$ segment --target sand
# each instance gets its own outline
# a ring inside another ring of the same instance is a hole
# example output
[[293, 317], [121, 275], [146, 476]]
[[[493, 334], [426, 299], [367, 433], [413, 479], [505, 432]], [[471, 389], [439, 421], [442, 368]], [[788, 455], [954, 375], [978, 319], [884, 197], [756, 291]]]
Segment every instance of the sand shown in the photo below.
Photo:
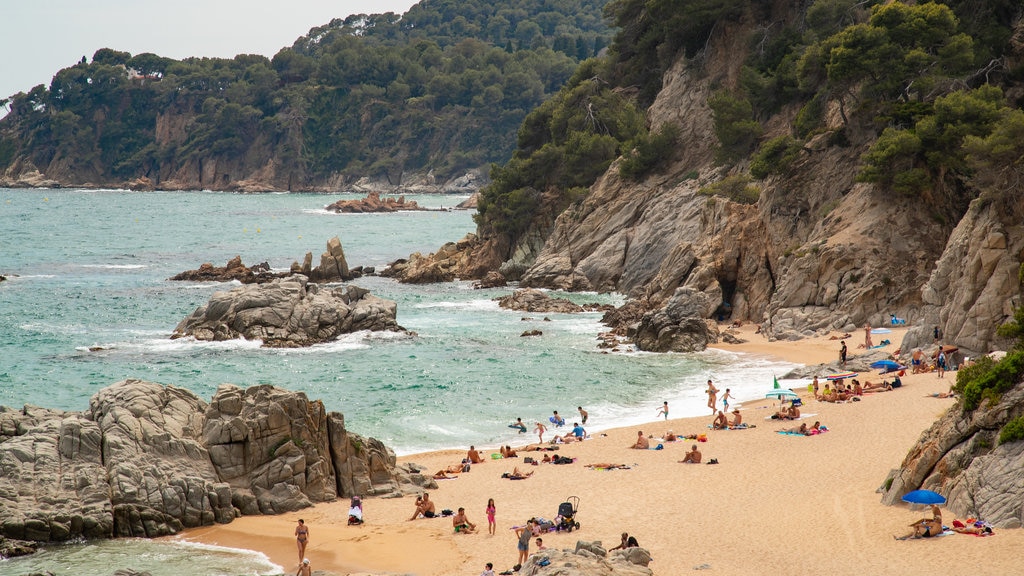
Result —
[[[244, 517], [226, 525], [186, 531], [183, 539], [262, 551], [292, 574], [298, 562], [293, 531], [299, 517], [311, 528], [308, 555], [314, 568], [339, 574], [396, 573], [430, 576], [480, 574], [485, 562], [494, 562], [496, 572], [512, 567], [518, 554], [512, 527], [535, 515], [551, 519], [567, 496], [578, 495], [580, 531], [545, 534], [546, 547], [573, 548], [578, 540], [599, 540], [612, 547], [623, 530], [635, 536], [654, 558], [651, 568], [657, 576], [678, 575], [699, 568], [707, 574], [835, 574], [1014, 573], [1019, 571], [1019, 549], [1024, 543], [1024, 530], [1000, 530], [986, 538], [958, 535], [922, 540], [894, 541], [923, 511], [904, 506], [883, 507], [877, 490], [890, 470], [897, 467], [923, 431], [955, 401], [925, 396], [950, 389], [955, 372], [942, 379], [933, 374], [906, 375], [903, 389], [864, 396], [862, 401], [836, 405], [805, 398], [804, 413], [828, 426], [829, 432], [813, 437], [783, 436], [776, 432], [787, 425], [766, 419], [778, 405], [771, 401], [743, 402], [742, 413], [754, 429], [722, 431], [707, 430], [712, 416], [651, 422], [642, 426], [608, 430], [582, 443], [561, 446], [554, 454], [576, 458], [575, 464], [529, 466], [518, 460], [489, 460], [452, 480], [442, 480], [431, 494], [439, 509], [465, 507], [477, 534], [453, 534], [450, 518], [407, 520], [414, 509], [413, 496], [399, 499], [368, 498], [365, 502], [366, 525], [346, 526], [348, 499], [277, 517]], [[836, 359], [839, 342], [825, 337], [792, 342], [770, 342], [744, 327], [745, 344], [716, 347], [810, 364]], [[664, 450], [629, 450], [639, 430], [659, 437], [671, 428], [677, 434], [707, 434], [708, 441], [699, 445], [705, 460], [717, 458], [719, 465], [678, 464], [692, 441], [664, 443]], [[437, 470], [462, 460], [464, 450], [424, 453], [401, 458]], [[488, 498], [496, 499], [497, 533], [489, 536], [484, 509]], [[500, 477], [515, 466], [535, 472], [531, 478], [515, 481]], [[595, 470], [584, 467], [591, 463], [627, 464], [628, 470]], [[864, 339], [862, 331], [847, 341], [851, 357], [864, 351], [855, 346]], [[902, 331], [883, 336], [898, 344]], [[955, 517], [944, 510], [947, 525]], [[485, 457], [497, 450], [487, 447]]]

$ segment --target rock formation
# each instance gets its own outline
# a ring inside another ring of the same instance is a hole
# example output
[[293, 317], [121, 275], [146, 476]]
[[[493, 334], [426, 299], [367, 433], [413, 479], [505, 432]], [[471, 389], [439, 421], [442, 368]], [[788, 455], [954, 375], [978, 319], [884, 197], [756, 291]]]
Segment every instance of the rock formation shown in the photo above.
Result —
[[949, 237], [942, 255], [938, 260], [930, 277], [921, 290], [922, 297], [921, 320], [907, 332], [901, 346], [904, 351], [933, 344], [933, 326], [939, 326], [943, 334], [943, 342], [957, 345], [966, 355], [973, 356], [996, 349], [1004, 349], [1009, 345], [995, 334], [995, 328], [1013, 316], [1013, 309], [1022, 305], [1020, 287], [1022, 265], [1024, 261], [1024, 196], [1018, 193], [1002, 194], [986, 193], [972, 202], [966, 214]]
[[626, 334], [631, 337], [638, 349], [655, 352], [691, 352], [704, 350], [708, 344], [717, 342], [719, 335], [717, 324], [712, 321], [705, 320], [717, 306], [705, 293], [686, 288], [679, 288], [663, 307], [646, 313], [635, 327]]
[[497, 298], [500, 307], [507, 309], [529, 312], [552, 313], [577, 313], [587, 311], [604, 311], [612, 309], [611, 305], [590, 304], [580, 305], [563, 298], [552, 298], [540, 290], [532, 289], [517, 290], [512, 294]]
[[266, 262], [248, 268], [243, 264], [240, 256], [235, 256], [223, 267], [216, 267], [209, 263], [204, 263], [197, 269], [182, 272], [168, 279], [173, 281], [218, 282], [238, 281], [243, 284], [265, 283], [295, 275], [302, 275], [316, 283], [329, 283], [349, 281], [364, 275], [374, 274], [374, 267], [363, 267], [349, 268], [339, 237], [333, 237], [327, 243], [325, 252], [321, 254], [319, 266], [312, 267], [313, 254], [307, 251], [302, 264], [293, 261], [289, 272], [273, 272]]
[[455, 280], [459, 271], [465, 269], [473, 257], [469, 249], [476, 243], [476, 237], [473, 233], [456, 242], [449, 242], [444, 245], [435, 253], [425, 256], [419, 253], [414, 253], [407, 259], [401, 259], [391, 263], [388, 268], [380, 272], [381, 276], [396, 278], [403, 282], [415, 284], [442, 282], [449, 282]]
[[607, 553], [600, 541], [590, 542], [578, 541], [574, 550], [565, 549], [561, 550], [549, 549], [536, 552], [530, 556], [518, 573], [524, 576], [650, 576], [654, 573], [648, 566], [652, 559], [648, 551], [642, 548], [628, 548]]
[[399, 494], [414, 489], [413, 482], [430, 487], [434, 482], [415, 471], [397, 467], [394, 453], [376, 440], [347, 432], [342, 414], [325, 412], [322, 402], [308, 400], [305, 395], [265, 385], [246, 389], [222, 384], [209, 405], [185, 389], [128, 379], [98, 391], [86, 412], [63, 412], [27, 406], [21, 410], [0, 408], [0, 536], [31, 541], [54, 541], [121, 536], [153, 537], [177, 533], [184, 528], [229, 522], [240, 514], [274, 514], [298, 509], [337, 497]]
[[328, 289], [309, 282], [305, 276], [298, 275], [285, 279], [279, 279], [267, 284], [241, 286], [228, 291], [216, 291], [205, 305], [201, 306], [177, 325], [171, 338], [191, 336], [199, 340], [218, 341], [242, 338], [250, 340], [261, 340], [266, 347], [302, 347], [333, 340], [341, 335], [362, 330], [381, 331], [404, 331], [396, 322], [397, 306], [395, 302], [373, 296], [366, 289], [350, 285]]
[[1018, 383], [1014, 388], [1003, 394], [995, 405], [989, 406], [985, 400], [980, 407], [964, 413], [960, 402], [953, 406], [928, 429], [909, 453], [898, 470], [892, 471], [883, 488], [882, 502], [890, 505], [898, 503], [904, 494], [919, 488], [934, 490], [948, 498], [945, 507], [959, 517], [978, 517], [998, 527], [1019, 528], [1024, 524], [1024, 509], [1020, 506], [1024, 498], [1024, 441], [999, 442], [1000, 431], [1011, 421], [1024, 415], [1024, 383]]
[[400, 196], [398, 199], [392, 198], [381, 199], [379, 191], [372, 191], [364, 199], [344, 200], [339, 200], [325, 207], [326, 210], [337, 213], [387, 213], [401, 211], [420, 211], [429, 209], [420, 206], [414, 201], [406, 201], [404, 196]]

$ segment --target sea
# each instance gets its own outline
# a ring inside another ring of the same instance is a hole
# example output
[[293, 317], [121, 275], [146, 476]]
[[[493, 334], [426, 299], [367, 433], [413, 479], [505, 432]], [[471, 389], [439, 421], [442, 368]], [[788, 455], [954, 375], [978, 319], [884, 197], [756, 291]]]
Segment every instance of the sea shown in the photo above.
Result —
[[[453, 209], [465, 196], [406, 195], [430, 210], [374, 214], [334, 214], [323, 207], [352, 195], [289, 193], [241, 194], [205, 191], [159, 192], [60, 189], [0, 190], [0, 274], [8, 278], [0, 284], [0, 405], [19, 408], [27, 404], [67, 410], [85, 410], [93, 393], [124, 378], [136, 378], [187, 388], [207, 401], [221, 384], [280, 386], [322, 400], [329, 411], [343, 412], [348, 430], [379, 439], [402, 455], [437, 449], [525, 444], [536, 437], [507, 427], [519, 416], [531, 428], [557, 411], [571, 424], [580, 405], [589, 412], [588, 431], [647, 424], [657, 433], [658, 410], [667, 400], [673, 417], [709, 414], [704, 391], [708, 378], [739, 400], [761, 398], [794, 364], [716, 350], [687, 354], [642, 353], [627, 346], [611, 353], [598, 347], [602, 313], [532, 314], [501, 309], [495, 300], [516, 288], [475, 289], [469, 280], [410, 286], [380, 276], [366, 276], [352, 282], [398, 304], [398, 321], [410, 334], [362, 332], [306, 349], [266, 349], [246, 340], [213, 343], [169, 338], [175, 326], [216, 292], [236, 284], [169, 281], [170, 276], [208, 262], [220, 267], [238, 255], [247, 266], [265, 262], [282, 271], [311, 251], [316, 263], [331, 237], [340, 238], [349, 266], [384, 267], [415, 252], [427, 254], [474, 231], [473, 211]], [[117, 567], [149, 571], [155, 576], [279, 574], [283, 570], [258, 553], [169, 541], [120, 540], [46, 546], [41, 554], [0, 561], [0, 576], [37, 572], [107, 576]], [[622, 304], [623, 294], [549, 292], [580, 303]], [[522, 337], [527, 330], [541, 330], [542, 336]]]

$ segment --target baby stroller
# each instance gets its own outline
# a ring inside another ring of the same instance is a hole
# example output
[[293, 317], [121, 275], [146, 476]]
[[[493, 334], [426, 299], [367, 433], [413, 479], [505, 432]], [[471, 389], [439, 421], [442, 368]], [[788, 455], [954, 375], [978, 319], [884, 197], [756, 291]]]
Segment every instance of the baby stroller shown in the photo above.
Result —
[[568, 496], [566, 501], [560, 504], [558, 510], [558, 517], [557, 528], [559, 532], [563, 530], [570, 532], [574, 529], [580, 529], [580, 524], [576, 519], [580, 499], [576, 496]]
[[350, 508], [348, 518], [348, 525], [358, 525], [363, 523], [363, 514], [361, 497], [357, 495], [351, 497], [350, 504]]

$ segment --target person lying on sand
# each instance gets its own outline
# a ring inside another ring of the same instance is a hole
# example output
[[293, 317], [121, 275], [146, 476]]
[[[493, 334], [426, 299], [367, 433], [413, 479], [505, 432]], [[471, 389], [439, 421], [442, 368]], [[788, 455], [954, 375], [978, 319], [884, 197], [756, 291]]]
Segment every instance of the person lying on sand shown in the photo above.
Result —
[[780, 430], [780, 432], [792, 433], [796, 433], [804, 435], [809, 435], [807, 423], [802, 423], [799, 427]]
[[668, 430], [663, 439], [665, 441], [676, 441], [678, 438], [673, 432], [672, 430]]
[[648, 439], [644, 436], [642, 431], [638, 431], [638, 434], [636, 442], [628, 448], [637, 449], [649, 449], [649, 443]]
[[790, 407], [782, 409], [777, 412], [771, 417], [772, 419], [791, 420], [796, 420], [800, 418], [800, 411], [798, 406], [790, 406]]
[[694, 444], [691, 450], [685, 453], [684, 459], [679, 461], [679, 463], [690, 463], [697, 464], [701, 463], [702, 455], [698, 449], [698, 445]]
[[532, 476], [534, 472], [532, 470], [528, 473], [524, 473], [517, 468], [519, 467], [515, 467], [512, 473], [510, 473], [508, 477], [511, 479], [524, 479]]
[[557, 435], [552, 439], [551, 444], [566, 444], [576, 442], [580, 440], [574, 435], [570, 433], [562, 436]]
[[933, 518], [922, 518], [908, 525], [914, 529], [910, 534], [900, 537], [893, 537], [898, 540], [904, 540], [910, 538], [924, 538], [937, 536], [943, 532], [941, 512], [938, 506], [933, 504], [931, 507], [933, 515]]
[[883, 380], [883, 381], [879, 383], [867, 381], [863, 387], [863, 392], [877, 392], [893, 390], [891, 386], [887, 381]]
[[630, 467], [624, 464], [598, 463], [594, 464], [588, 464], [584, 467], [595, 469], [630, 469]]
[[971, 524], [965, 524], [958, 520], [954, 520], [951, 529], [955, 532], [962, 534], [985, 535], [993, 534], [992, 527], [986, 526], [984, 522], [978, 521]]
[[464, 464], [459, 464], [457, 465], [453, 465], [435, 472], [433, 476], [436, 479], [448, 479], [456, 477], [459, 473], [463, 472], [464, 468]]

